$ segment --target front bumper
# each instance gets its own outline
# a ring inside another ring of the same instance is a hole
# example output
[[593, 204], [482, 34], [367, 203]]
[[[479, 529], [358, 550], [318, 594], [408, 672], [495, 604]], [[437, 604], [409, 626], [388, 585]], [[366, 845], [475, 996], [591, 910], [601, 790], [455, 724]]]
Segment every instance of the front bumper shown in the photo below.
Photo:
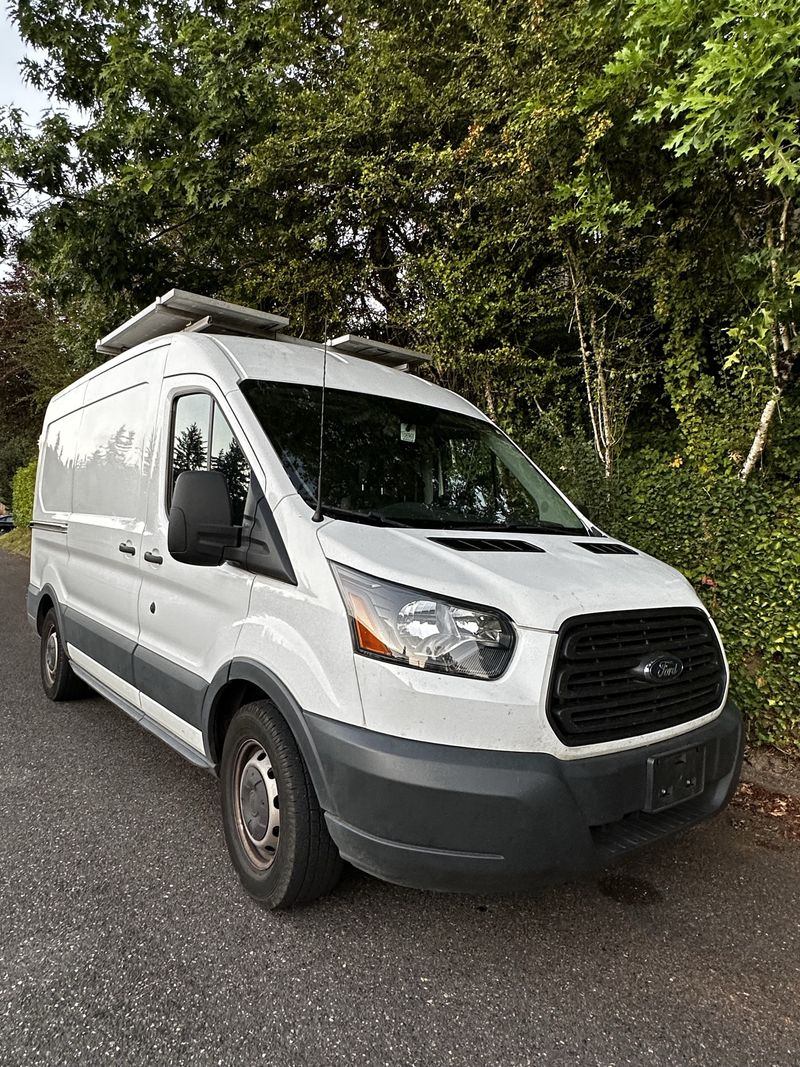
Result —
[[[357, 867], [384, 880], [411, 887], [462, 892], [513, 892], [601, 868], [621, 855], [709, 818], [724, 807], [738, 782], [743, 742], [742, 715], [730, 699], [715, 721], [666, 741], [601, 756], [565, 761], [548, 754], [477, 750], [404, 740], [312, 715], [305, 716], [328, 792], [327, 826], [343, 857]], [[646, 813], [647, 759], [693, 745], [705, 746], [705, 789], [699, 796], [658, 813]]]

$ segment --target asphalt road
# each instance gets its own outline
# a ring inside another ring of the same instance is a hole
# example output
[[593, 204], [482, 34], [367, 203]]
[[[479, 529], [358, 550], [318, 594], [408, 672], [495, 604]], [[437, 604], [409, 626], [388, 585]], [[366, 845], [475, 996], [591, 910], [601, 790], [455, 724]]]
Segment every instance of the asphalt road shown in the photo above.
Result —
[[733, 810], [673, 843], [660, 845], [600, 879], [558, 887], [530, 897], [494, 898], [436, 895], [395, 888], [350, 871], [332, 897], [288, 914], [266, 914], [244, 896], [230, 867], [221, 831], [217, 785], [100, 698], [55, 707], [44, 698], [39, 684], [37, 642], [23, 614], [27, 563], [0, 552], [0, 1065], [55, 1063], [346, 1065], [683, 1065], [797, 1065], [800, 1061], [800, 844], [778, 838], [762, 820]]

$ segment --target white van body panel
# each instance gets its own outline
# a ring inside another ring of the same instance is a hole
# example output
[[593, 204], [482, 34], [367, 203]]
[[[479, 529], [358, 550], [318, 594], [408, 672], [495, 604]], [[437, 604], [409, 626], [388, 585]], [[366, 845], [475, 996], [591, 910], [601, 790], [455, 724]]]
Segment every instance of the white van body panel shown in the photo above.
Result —
[[360, 725], [365, 723], [348, 620], [329, 564], [319, 549], [316, 525], [311, 522], [309, 508], [295, 494], [284, 499], [274, 513], [285, 542], [292, 546], [292, 556], [297, 582], [296, 587], [258, 574], [255, 578], [248, 617], [240, 635], [237, 655], [263, 663], [289, 690], [303, 709], [338, 721]]
[[[86, 386], [83, 381], [53, 398], [48, 406], [40, 444], [33, 512], [33, 521], [44, 524], [36, 532], [31, 544], [31, 582], [40, 588], [49, 584], [61, 599], [65, 596], [64, 582], [69, 558], [67, 539], [67, 525], [72, 507], [72, 485], [76, 447]], [[56, 491], [56, 500], [49, 499], [51, 488]]]

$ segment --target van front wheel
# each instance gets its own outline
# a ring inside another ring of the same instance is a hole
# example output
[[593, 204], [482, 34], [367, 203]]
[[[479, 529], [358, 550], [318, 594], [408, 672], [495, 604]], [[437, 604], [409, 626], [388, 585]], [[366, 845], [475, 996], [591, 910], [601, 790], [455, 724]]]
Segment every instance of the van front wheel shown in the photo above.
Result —
[[329, 834], [302, 756], [284, 719], [270, 702], [261, 700], [242, 707], [233, 718], [225, 738], [221, 767], [223, 827], [232, 862], [245, 889], [254, 899], [269, 909], [285, 908], [317, 898], [334, 888], [341, 871], [341, 859]]
[[74, 673], [67, 658], [55, 611], [51, 608], [46, 614], [42, 624], [40, 651], [40, 667], [42, 683], [46, 697], [55, 702], [74, 700], [85, 694], [86, 688], [83, 683]]

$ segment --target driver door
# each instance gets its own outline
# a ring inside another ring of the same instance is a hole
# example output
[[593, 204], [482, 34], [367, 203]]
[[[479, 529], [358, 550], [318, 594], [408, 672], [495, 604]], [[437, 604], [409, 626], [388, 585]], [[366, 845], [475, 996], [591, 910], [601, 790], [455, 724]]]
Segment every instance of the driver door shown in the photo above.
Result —
[[202, 729], [202, 708], [206, 690], [218, 669], [233, 658], [241, 624], [246, 620], [254, 575], [227, 561], [218, 567], [195, 566], [175, 561], [167, 550], [168, 515], [174, 482], [183, 470], [220, 470], [227, 479], [236, 524], [241, 524], [251, 467], [240, 445], [222, 396], [209, 388], [208, 377], [185, 375], [164, 380], [160, 402], [161, 439], [159, 443], [158, 476], [150, 481], [145, 527], [142, 536], [142, 580], [139, 598], [139, 643], [134, 656], [134, 673], [144, 714], [196, 752], [205, 753]]

